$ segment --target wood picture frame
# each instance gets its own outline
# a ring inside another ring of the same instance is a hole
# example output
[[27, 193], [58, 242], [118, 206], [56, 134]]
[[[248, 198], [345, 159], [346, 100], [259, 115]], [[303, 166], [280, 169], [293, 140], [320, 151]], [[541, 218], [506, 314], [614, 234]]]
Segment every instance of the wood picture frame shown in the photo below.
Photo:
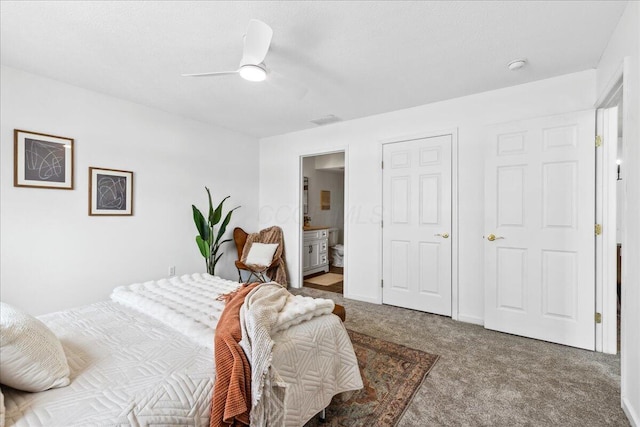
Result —
[[133, 172], [123, 170], [93, 167], [89, 167], [89, 216], [133, 216]]
[[74, 139], [70, 138], [29, 131], [14, 129], [14, 187], [22, 187], [73, 190], [74, 186]]
[[320, 202], [321, 206], [321, 210], [330, 210], [331, 206], [330, 199], [330, 191], [326, 190], [321, 190], [321, 198]]

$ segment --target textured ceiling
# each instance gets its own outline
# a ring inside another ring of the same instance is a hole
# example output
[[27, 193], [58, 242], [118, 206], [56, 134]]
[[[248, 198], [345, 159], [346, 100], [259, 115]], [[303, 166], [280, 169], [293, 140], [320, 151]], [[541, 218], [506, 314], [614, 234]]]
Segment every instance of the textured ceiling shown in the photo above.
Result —
[[[579, 71], [595, 68], [627, 2], [601, 1], [384, 2], [238, 2], [154, 2], [61, 2], [1, 1], [0, 6], [0, 56], [2, 64], [259, 137], [275, 135], [316, 126], [309, 121], [330, 114], [348, 120]], [[236, 76], [201, 78], [180, 78], [181, 73], [237, 69], [242, 51], [244, 33], [251, 18], [267, 22], [274, 30], [272, 45], [265, 61], [268, 67], [310, 89], [304, 98], [298, 99], [291, 92], [267, 83], [250, 83]], [[518, 72], [507, 71], [507, 62], [525, 56], [530, 64]]]

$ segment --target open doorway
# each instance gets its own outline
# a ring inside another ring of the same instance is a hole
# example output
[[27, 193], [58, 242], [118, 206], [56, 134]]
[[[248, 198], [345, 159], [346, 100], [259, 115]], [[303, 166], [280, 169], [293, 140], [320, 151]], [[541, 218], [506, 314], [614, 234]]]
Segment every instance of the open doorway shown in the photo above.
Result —
[[344, 219], [345, 205], [345, 152], [339, 152], [326, 154], [302, 157], [301, 164], [303, 193], [301, 203], [301, 210], [303, 214], [303, 236], [300, 256], [302, 269], [303, 286], [344, 294], [344, 283], [345, 223]]

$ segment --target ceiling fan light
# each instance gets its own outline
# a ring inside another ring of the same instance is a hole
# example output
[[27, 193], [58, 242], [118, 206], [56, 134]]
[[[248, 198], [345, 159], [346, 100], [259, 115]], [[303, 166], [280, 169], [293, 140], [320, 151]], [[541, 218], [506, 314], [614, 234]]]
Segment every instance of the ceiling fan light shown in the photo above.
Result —
[[239, 71], [240, 76], [244, 79], [249, 81], [258, 82], [266, 80], [266, 69], [260, 65], [246, 64], [241, 67]]

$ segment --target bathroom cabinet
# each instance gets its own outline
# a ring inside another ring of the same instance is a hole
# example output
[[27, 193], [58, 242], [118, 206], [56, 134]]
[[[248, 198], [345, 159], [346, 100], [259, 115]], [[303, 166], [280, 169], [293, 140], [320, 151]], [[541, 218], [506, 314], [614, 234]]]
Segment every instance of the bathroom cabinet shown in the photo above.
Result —
[[303, 246], [302, 250], [303, 260], [303, 276], [305, 276], [320, 272], [329, 272], [328, 241], [328, 229], [324, 228], [323, 229], [319, 229], [304, 231]]

